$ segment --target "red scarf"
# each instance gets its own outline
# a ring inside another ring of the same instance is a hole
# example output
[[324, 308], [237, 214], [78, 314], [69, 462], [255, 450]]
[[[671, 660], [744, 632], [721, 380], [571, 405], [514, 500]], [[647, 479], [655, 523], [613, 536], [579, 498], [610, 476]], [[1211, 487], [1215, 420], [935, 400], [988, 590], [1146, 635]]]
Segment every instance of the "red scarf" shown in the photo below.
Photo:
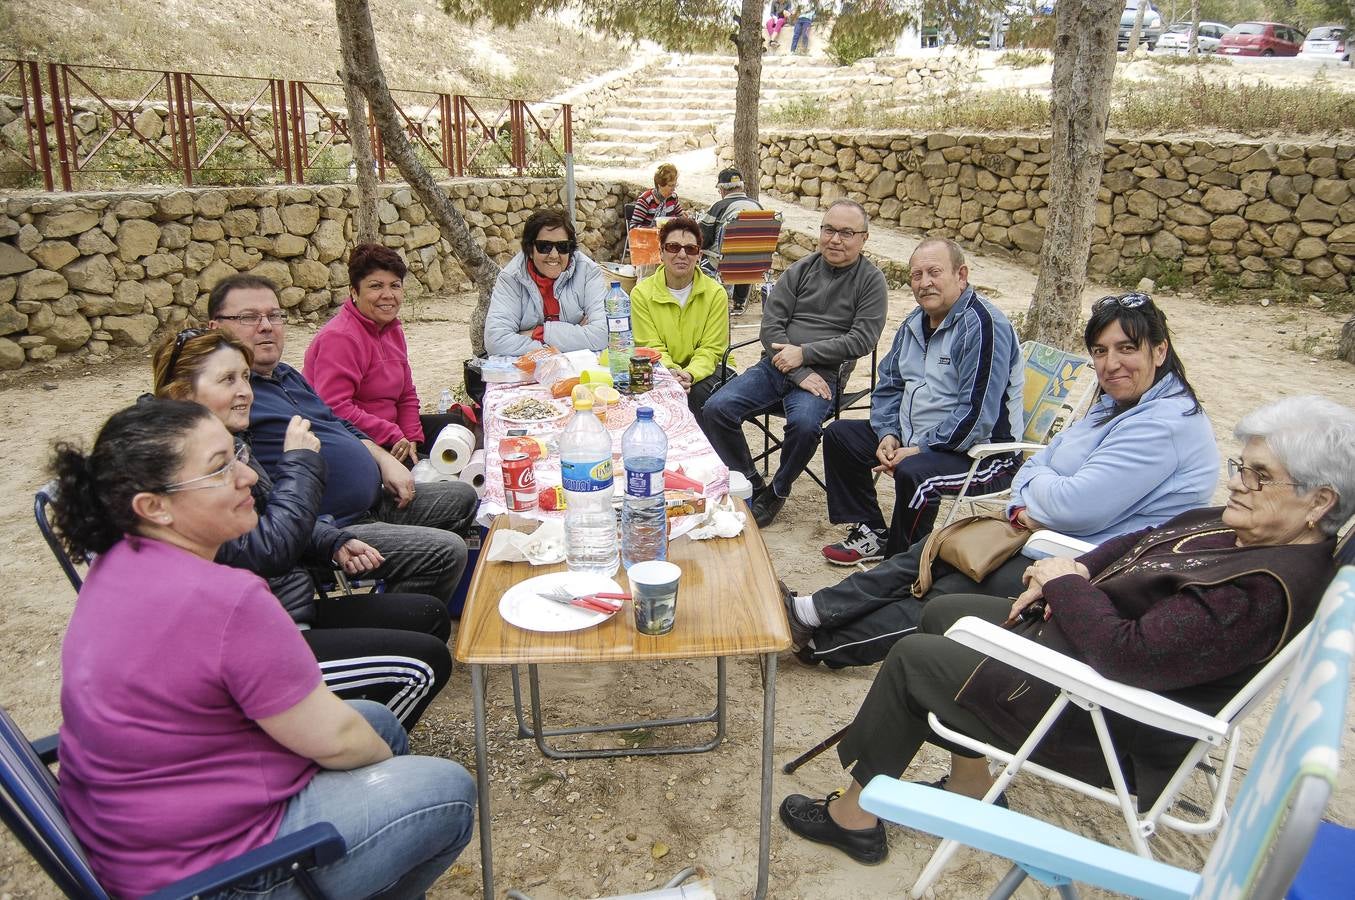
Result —
[[559, 321], [560, 315], [560, 305], [554, 294], [555, 281], [544, 277], [538, 273], [533, 264], [528, 260], [527, 265], [529, 275], [538, 288], [542, 297], [544, 318], [545, 322]]

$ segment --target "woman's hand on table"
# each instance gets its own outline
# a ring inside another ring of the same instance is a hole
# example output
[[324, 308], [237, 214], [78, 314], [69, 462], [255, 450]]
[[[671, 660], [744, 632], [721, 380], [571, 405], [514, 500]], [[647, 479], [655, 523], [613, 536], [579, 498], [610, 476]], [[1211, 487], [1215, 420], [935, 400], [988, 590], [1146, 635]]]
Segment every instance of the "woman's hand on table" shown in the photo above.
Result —
[[675, 368], [671, 372], [685, 392], [690, 392], [693, 384], [693, 379], [690, 373], [683, 369]]
[[345, 542], [334, 556], [334, 562], [348, 575], [353, 576], [374, 570], [384, 562], [384, 558], [378, 550], [370, 545], [355, 538]]
[[407, 438], [403, 438], [392, 446], [390, 452], [396, 459], [409, 464], [417, 464], [419, 460], [417, 452], [417, 445], [412, 441]]

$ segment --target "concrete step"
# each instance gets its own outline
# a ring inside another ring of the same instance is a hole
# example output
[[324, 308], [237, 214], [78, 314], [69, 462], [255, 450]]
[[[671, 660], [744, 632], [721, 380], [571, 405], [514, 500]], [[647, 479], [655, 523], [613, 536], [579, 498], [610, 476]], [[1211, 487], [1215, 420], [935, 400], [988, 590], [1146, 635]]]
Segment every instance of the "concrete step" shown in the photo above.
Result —
[[695, 132], [706, 131], [713, 131], [717, 123], [711, 122], [693, 123], [682, 127], [672, 124], [665, 127], [637, 128], [613, 128], [601, 127], [593, 130], [593, 136], [598, 141], [617, 143], [629, 141], [642, 142], [663, 142]]
[[734, 106], [732, 99], [729, 103], [717, 106], [687, 107], [679, 112], [666, 107], [650, 105], [629, 105], [610, 108], [599, 121], [608, 124], [621, 121], [638, 122], [663, 121], [683, 121], [687, 118], [705, 118], [718, 119], [733, 116]]

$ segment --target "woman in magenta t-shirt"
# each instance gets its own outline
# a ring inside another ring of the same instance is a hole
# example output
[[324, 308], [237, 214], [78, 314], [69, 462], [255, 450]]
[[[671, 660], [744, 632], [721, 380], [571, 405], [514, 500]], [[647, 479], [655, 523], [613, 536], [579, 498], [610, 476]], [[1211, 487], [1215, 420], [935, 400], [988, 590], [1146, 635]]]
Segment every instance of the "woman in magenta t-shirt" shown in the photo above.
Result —
[[[220, 421], [201, 405], [154, 399], [118, 412], [106, 423], [90, 453], [59, 444], [52, 464], [59, 486], [54, 522], [68, 550], [78, 558], [97, 553], [80, 594], [62, 648], [60, 801], [102, 884], [115, 896], [139, 896], [317, 822], [331, 822], [345, 839], [350, 855], [314, 873], [331, 897], [418, 896], [450, 865], [471, 836], [475, 786], [463, 768], [448, 760], [408, 756], [406, 735], [389, 709], [367, 701], [344, 703], [324, 688], [317, 661], [261, 577], [211, 562], [221, 544], [254, 528], [257, 518], [250, 489], [256, 478]], [[299, 890], [285, 872], [256, 879], [248, 887], [269, 898], [300, 897]]]

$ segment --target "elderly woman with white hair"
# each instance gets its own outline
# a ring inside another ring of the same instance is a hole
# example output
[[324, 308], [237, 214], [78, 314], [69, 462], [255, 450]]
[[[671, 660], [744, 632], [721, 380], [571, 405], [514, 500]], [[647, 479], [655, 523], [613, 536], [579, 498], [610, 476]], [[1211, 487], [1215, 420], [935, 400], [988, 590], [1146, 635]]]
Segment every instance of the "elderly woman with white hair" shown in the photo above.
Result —
[[[838, 750], [842, 765], [853, 767], [847, 789], [818, 800], [795, 794], [784, 799], [780, 816], [787, 827], [807, 839], [837, 847], [861, 863], [880, 863], [888, 851], [882, 823], [858, 805], [860, 790], [876, 774], [900, 775], [927, 740], [952, 751], [951, 773], [933, 786], [981, 798], [993, 783], [983, 758], [939, 740], [928, 728], [928, 713], [987, 743], [1015, 750], [1057, 697], [1057, 689], [943, 636], [960, 617], [972, 615], [1013, 625], [1027, 637], [1089, 665], [1103, 676], [1158, 693], [1213, 715], [1310, 621], [1333, 571], [1336, 531], [1355, 511], [1355, 411], [1318, 395], [1277, 400], [1243, 418], [1235, 430], [1242, 451], [1228, 462], [1227, 504], [1182, 514], [1162, 525], [1113, 538], [1078, 559], [1040, 559], [1025, 571], [1026, 590], [1015, 599], [957, 593], [928, 602], [918, 632], [896, 642]], [[1187, 751], [1188, 740], [1115, 716], [1110, 722], [1114, 743], [1126, 758], [1141, 806], [1152, 804]], [[1086, 781], [1103, 781], [1108, 774], [1088, 715], [1066, 710], [1032, 760]]]

